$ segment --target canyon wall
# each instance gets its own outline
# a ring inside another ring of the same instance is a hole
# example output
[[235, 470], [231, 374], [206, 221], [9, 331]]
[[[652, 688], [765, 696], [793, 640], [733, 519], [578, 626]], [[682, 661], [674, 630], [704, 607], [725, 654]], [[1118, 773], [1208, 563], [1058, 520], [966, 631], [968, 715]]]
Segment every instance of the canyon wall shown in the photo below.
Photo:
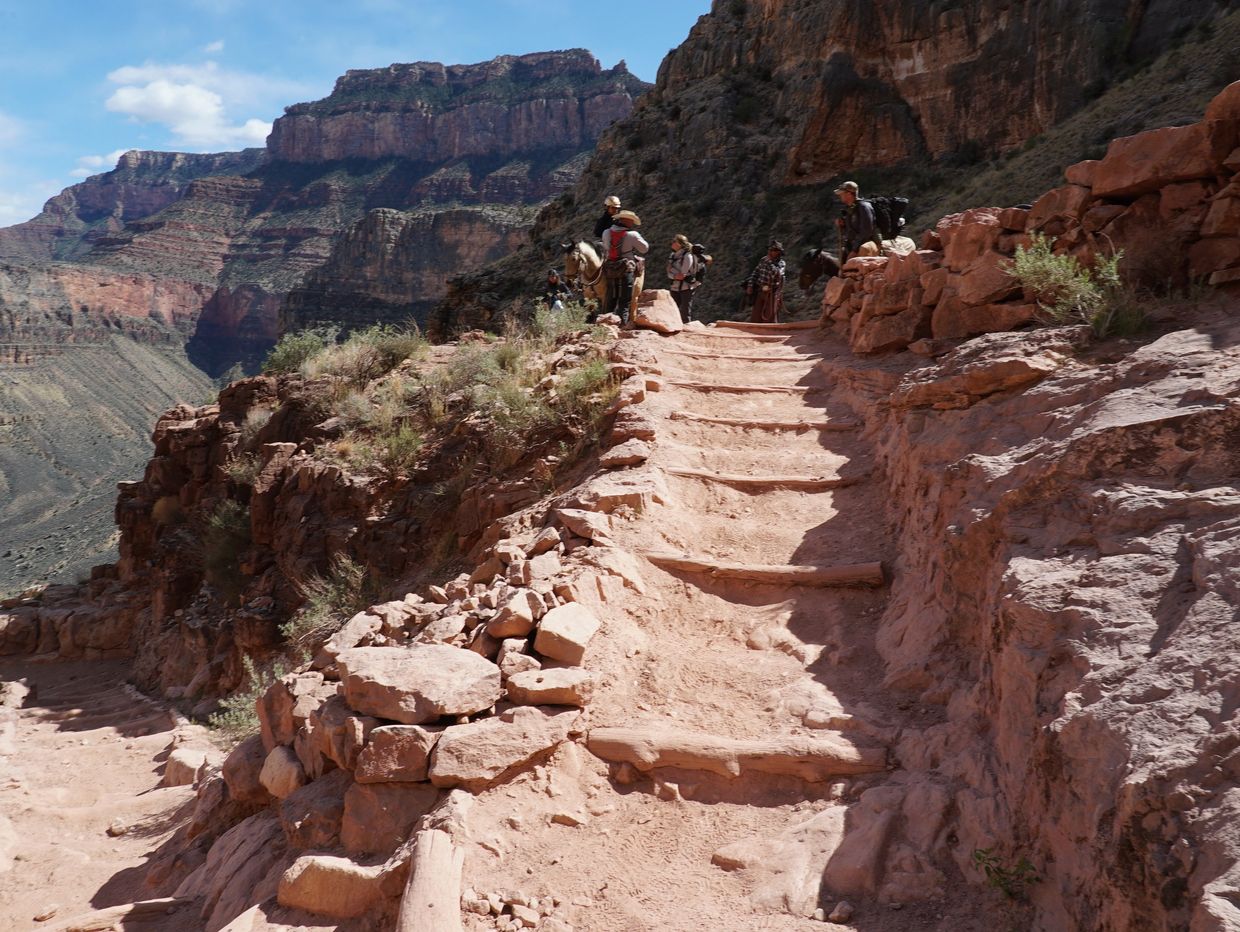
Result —
[[[326, 101], [293, 106], [277, 123], [267, 149], [209, 155], [129, 151], [112, 170], [74, 185], [49, 201], [38, 218], [0, 231], [0, 342], [13, 357], [43, 354], [34, 344], [99, 344], [105, 351], [92, 357], [104, 367], [114, 358], [115, 335], [167, 346], [212, 378], [235, 367], [254, 369], [279, 337], [282, 312], [288, 328], [317, 322], [361, 327], [377, 320], [421, 323], [431, 303], [446, 293], [446, 278], [513, 250], [539, 207], [574, 182], [599, 131], [628, 112], [646, 86], [621, 66], [605, 71], [587, 51], [575, 50], [503, 58], [477, 65], [451, 66], [427, 63], [348, 73]], [[207, 391], [205, 376], [192, 378], [173, 393], [156, 392], [155, 408], [129, 394], [150, 388], [122, 367], [106, 378], [116, 410], [141, 415], [124, 430], [147, 433], [152, 413], [174, 401], [197, 402]], [[40, 561], [22, 561], [22, 571], [6, 569], [0, 581], [6, 587], [40, 579]], [[44, 416], [38, 406], [5, 413], [31, 424]], [[88, 430], [67, 444], [80, 447], [94, 442]], [[371, 141], [355, 150], [339, 144], [342, 138]], [[43, 361], [50, 372], [65, 356], [54, 354]], [[300, 288], [289, 309], [281, 312], [287, 295]], [[389, 249], [383, 256], [366, 253], [370, 245]], [[141, 465], [129, 444], [130, 470]]]

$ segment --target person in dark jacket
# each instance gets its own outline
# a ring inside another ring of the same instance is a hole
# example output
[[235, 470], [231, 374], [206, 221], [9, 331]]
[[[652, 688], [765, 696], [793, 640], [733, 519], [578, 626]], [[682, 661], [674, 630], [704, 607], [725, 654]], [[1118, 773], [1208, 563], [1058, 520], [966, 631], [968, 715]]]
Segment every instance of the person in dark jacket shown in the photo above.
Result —
[[869, 202], [860, 198], [858, 184], [852, 181], [846, 181], [834, 191], [844, 206], [842, 215], [837, 221], [842, 237], [842, 251], [841, 262], [858, 255], [874, 256], [879, 254], [880, 240], [873, 207]]
[[553, 268], [548, 270], [542, 293], [541, 298], [548, 306], [554, 310], [562, 309], [565, 302], [571, 299], [572, 295], [571, 288], [561, 279], [557, 269]]
[[610, 195], [604, 200], [605, 210], [596, 223], [594, 229], [594, 240], [601, 240], [604, 233], [613, 225], [615, 216], [621, 208], [621, 201], [616, 195]]

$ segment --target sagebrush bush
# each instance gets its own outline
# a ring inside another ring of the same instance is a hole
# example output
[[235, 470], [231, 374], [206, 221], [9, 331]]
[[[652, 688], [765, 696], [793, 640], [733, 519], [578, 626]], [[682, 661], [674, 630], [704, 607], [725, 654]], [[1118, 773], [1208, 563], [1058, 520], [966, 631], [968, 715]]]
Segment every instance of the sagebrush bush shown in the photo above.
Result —
[[1099, 338], [1122, 332], [1131, 333], [1140, 328], [1144, 321], [1141, 297], [1123, 282], [1119, 269], [1123, 251], [1099, 259], [1094, 267], [1085, 267], [1075, 256], [1055, 254], [1053, 240], [1035, 232], [1028, 247], [1018, 247], [1011, 264], [1013, 275], [1038, 304], [1047, 319], [1058, 324], [1076, 323], [1089, 324]]
[[266, 374], [289, 374], [298, 372], [309, 359], [321, 353], [329, 346], [335, 344], [339, 328], [319, 328], [305, 330], [284, 334], [268, 355], [262, 366], [262, 371]]
[[387, 325], [377, 325], [354, 333], [341, 343], [325, 347], [321, 352], [310, 357], [303, 363], [302, 370], [307, 377], [336, 376], [356, 385], [363, 385], [391, 371], [403, 361], [420, 355], [425, 351], [427, 343], [415, 327], [398, 328]]
[[200, 550], [202, 570], [207, 581], [218, 590], [227, 602], [234, 602], [244, 586], [240, 570], [240, 559], [251, 543], [251, 526], [249, 510], [237, 501], [227, 499], [218, 502], [205, 518], [200, 533]]
[[243, 656], [244, 673], [241, 685], [233, 694], [221, 702], [220, 710], [208, 718], [207, 725], [211, 728], [218, 743], [227, 747], [234, 745], [257, 733], [261, 729], [257, 708], [258, 702], [269, 688], [290, 669], [288, 664], [278, 661], [259, 670], [249, 656]]
[[241, 427], [238, 439], [239, 446], [248, 447], [253, 445], [262, 429], [269, 423], [275, 413], [272, 408], [256, 407], [247, 412]]
[[222, 466], [222, 471], [229, 480], [239, 485], [253, 486], [262, 470], [262, 463], [258, 455], [254, 453], [244, 453], [239, 455], [232, 455]]
[[281, 627], [281, 633], [297, 647], [313, 651], [353, 615], [370, 605], [375, 594], [364, 567], [345, 554], [332, 558], [327, 575], [312, 575], [297, 586], [305, 601], [298, 613]]

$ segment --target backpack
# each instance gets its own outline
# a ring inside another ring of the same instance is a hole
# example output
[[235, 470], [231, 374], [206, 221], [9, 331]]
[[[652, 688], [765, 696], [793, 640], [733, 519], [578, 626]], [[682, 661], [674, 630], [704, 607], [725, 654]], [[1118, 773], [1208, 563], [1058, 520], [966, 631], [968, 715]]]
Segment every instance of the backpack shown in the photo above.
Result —
[[608, 250], [607, 259], [611, 261], [621, 260], [620, 247], [626, 234], [621, 232], [618, 236], [615, 231], [608, 230]]
[[884, 240], [894, 239], [901, 234], [905, 223], [909, 202], [907, 198], [878, 196], [865, 199], [872, 205], [875, 216], [876, 226]]

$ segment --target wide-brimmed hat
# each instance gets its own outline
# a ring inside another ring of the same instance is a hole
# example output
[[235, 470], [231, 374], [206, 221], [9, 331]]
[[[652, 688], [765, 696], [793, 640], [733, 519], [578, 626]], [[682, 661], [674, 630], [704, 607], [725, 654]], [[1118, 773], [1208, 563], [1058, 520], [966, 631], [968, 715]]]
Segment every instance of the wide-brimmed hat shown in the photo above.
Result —
[[855, 194], [859, 192], [859, 187], [857, 183], [853, 181], [845, 181], [833, 192], [837, 195], [846, 192], [850, 192]]
[[783, 244], [776, 240], [772, 240], [768, 246], [768, 251], [778, 251], [781, 255], [785, 252]]
[[613, 216], [615, 221], [629, 223], [635, 227], [641, 225], [641, 220], [637, 214], [630, 210], [622, 210]]
[[613, 195], [605, 197], [604, 204], [607, 207], [621, 208], [621, 202], [619, 197]]

